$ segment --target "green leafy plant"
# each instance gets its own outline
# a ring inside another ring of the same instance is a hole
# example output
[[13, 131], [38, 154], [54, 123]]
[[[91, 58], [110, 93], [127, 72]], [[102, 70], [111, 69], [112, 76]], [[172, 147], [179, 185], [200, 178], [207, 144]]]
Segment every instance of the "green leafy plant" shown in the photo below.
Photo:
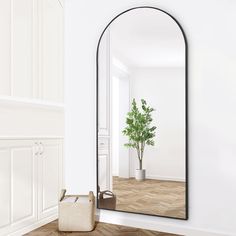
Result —
[[127, 125], [123, 131], [122, 130], [123, 134], [129, 138], [129, 142], [124, 145], [127, 147], [136, 149], [137, 153], [137, 156], [139, 160], [139, 168], [141, 171], [142, 167], [142, 164], [145, 146], [148, 145], [154, 146], [154, 140], [156, 127], [151, 125], [152, 121], [153, 121], [152, 116], [152, 112], [155, 110], [146, 104], [148, 103], [143, 99], [141, 99], [141, 109], [139, 109], [135, 100], [136, 99], [133, 99], [131, 109], [131, 111], [127, 113], [126, 121], [126, 125]]

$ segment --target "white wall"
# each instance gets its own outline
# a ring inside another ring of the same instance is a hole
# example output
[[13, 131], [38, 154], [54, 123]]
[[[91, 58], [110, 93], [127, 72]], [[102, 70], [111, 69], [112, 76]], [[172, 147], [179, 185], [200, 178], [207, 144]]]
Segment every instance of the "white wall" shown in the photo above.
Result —
[[236, 85], [236, 32], [234, 27], [236, 20], [236, 2], [231, 0], [224, 1], [216, 0], [203, 1], [205, 0], [193, 1], [181, 0], [177, 1], [167, 0], [121, 0], [117, 1], [109, 0], [91, 1], [65, 0], [65, 41], [66, 45], [65, 56], [66, 69], [65, 73], [66, 85], [66, 186], [69, 192], [87, 192], [96, 189], [96, 167], [95, 144], [96, 125], [95, 120], [96, 115], [95, 104], [96, 61], [95, 57], [97, 42], [101, 32], [106, 25], [115, 15], [128, 8], [141, 5], [150, 5], [159, 7], [167, 11], [177, 18], [185, 30], [189, 44], [189, 194], [189, 221], [184, 221], [147, 216], [105, 211], [100, 211], [100, 219], [119, 224], [127, 224], [135, 226], [181, 233], [187, 235], [211, 235], [205, 232], [222, 233], [222, 235], [236, 235], [235, 217], [236, 207], [235, 201], [236, 197], [236, 173], [235, 169], [236, 163], [236, 141], [235, 137], [236, 103], [235, 91]]
[[[140, 99], [145, 99], [149, 105], [156, 110], [152, 113], [153, 121], [152, 125], [157, 126], [154, 146], [146, 146], [144, 152], [143, 167], [146, 171], [147, 178], [180, 181], [185, 181], [185, 69], [182, 67], [165, 67], [161, 68], [132, 68], [130, 73], [131, 101], [134, 97], [140, 106]], [[130, 171], [132, 176], [134, 176], [134, 170], [138, 168], [138, 161], [136, 151], [132, 149], [131, 154], [131, 161], [132, 163]]]

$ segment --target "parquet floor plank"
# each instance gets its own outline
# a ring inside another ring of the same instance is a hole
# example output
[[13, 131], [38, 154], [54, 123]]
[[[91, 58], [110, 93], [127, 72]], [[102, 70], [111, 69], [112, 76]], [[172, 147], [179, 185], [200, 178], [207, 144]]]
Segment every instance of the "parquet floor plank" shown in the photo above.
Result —
[[138, 181], [133, 178], [125, 178], [113, 177], [113, 191], [117, 197], [116, 211], [117, 210], [132, 212], [144, 213], [154, 215], [168, 216], [169, 217], [185, 218], [185, 182], [169, 181], [157, 180], [151, 179], [147, 179], [143, 181]]

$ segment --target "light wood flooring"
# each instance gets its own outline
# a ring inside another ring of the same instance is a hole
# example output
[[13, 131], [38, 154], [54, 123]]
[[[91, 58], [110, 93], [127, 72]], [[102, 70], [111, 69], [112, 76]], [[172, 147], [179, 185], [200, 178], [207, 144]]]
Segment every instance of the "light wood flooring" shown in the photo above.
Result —
[[33, 231], [25, 235], [30, 236], [82, 236], [178, 236], [178, 235], [166, 233], [156, 232], [158, 231], [152, 231], [134, 228], [116, 225], [103, 223], [96, 223], [96, 225], [95, 229], [91, 232], [59, 232], [58, 229], [57, 221], [54, 221]]
[[142, 213], [156, 215], [180, 218], [185, 218], [185, 182], [165, 181], [155, 180], [151, 179], [147, 179], [143, 181], [138, 181], [134, 178], [125, 178], [113, 177], [113, 191], [117, 197], [116, 211], [117, 210]]

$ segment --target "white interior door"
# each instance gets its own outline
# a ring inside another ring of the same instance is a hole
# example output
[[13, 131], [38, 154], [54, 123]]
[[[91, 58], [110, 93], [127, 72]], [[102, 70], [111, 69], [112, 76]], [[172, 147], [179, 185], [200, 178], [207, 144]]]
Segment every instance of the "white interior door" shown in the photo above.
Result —
[[62, 187], [62, 142], [59, 140], [44, 140], [40, 142], [39, 159], [39, 165], [38, 169], [39, 173], [39, 192], [38, 213], [39, 219], [43, 218], [57, 214], [58, 208], [59, 193]]

